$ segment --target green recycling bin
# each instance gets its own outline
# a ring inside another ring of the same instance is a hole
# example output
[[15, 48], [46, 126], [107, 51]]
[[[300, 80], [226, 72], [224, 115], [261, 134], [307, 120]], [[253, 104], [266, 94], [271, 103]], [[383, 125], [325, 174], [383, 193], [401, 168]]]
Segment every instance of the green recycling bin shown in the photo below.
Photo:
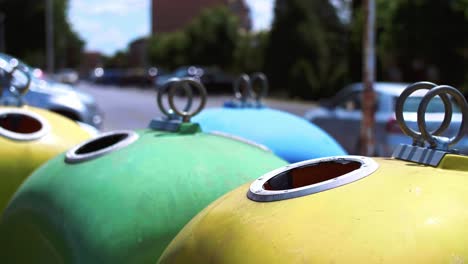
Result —
[[[190, 117], [201, 110], [206, 100], [206, 92], [203, 86], [193, 79], [183, 79], [168, 85], [170, 111], [160, 107], [167, 115], [168, 119], [154, 119], [149, 128], [135, 131], [113, 131], [87, 141], [52, 160], [35, 172], [19, 189], [4, 213], [0, 227], [0, 262], [6, 263], [154, 263], [171, 240], [188, 221], [211, 202], [227, 192], [271, 170], [287, 163], [263, 147], [225, 135], [204, 133], [198, 124], [189, 122]], [[180, 86], [188, 84], [197, 87], [203, 96], [198, 108], [192, 113], [177, 110], [173, 98]], [[162, 97], [160, 92], [158, 96], [159, 102]]]

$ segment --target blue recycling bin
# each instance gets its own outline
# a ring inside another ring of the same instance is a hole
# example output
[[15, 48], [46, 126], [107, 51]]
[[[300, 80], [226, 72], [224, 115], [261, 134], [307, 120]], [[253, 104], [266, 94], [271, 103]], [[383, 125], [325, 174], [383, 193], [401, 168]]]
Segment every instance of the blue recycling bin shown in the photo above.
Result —
[[[201, 124], [205, 131], [230, 134], [261, 144], [272, 150], [275, 154], [291, 163], [316, 158], [339, 155], [347, 155], [346, 151], [327, 133], [317, 126], [302, 118], [289, 113], [269, 108], [261, 103], [260, 99], [267, 93], [268, 87], [266, 77], [262, 74], [255, 74], [251, 79], [246, 75], [241, 75], [241, 78], [234, 84], [234, 90], [237, 100], [228, 102], [221, 108], [208, 109], [193, 118], [194, 122]], [[255, 93], [252, 88], [252, 84], [256, 81], [261, 81], [263, 88], [261, 93]], [[240, 88], [243, 83], [245, 88], [242, 93]]]

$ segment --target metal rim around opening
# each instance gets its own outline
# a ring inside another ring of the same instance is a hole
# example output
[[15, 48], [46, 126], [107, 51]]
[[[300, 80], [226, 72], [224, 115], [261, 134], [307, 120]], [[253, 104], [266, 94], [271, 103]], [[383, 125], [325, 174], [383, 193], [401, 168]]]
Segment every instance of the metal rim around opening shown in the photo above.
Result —
[[[328, 190], [359, 180], [371, 174], [377, 170], [379, 166], [377, 162], [370, 158], [362, 156], [336, 156], [324, 158], [314, 159], [287, 165], [265, 174], [253, 182], [250, 186], [247, 196], [249, 199], [258, 202], [269, 202], [278, 201], [300, 197]], [[286, 172], [303, 167], [307, 167], [328, 162], [357, 162], [361, 164], [360, 168], [354, 170], [334, 178], [306, 186], [285, 190], [267, 190], [263, 187], [269, 180]]]
[[[108, 132], [100, 134], [98, 137], [85, 141], [69, 150], [65, 155], [65, 162], [73, 164], [91, 160], [123, 148], [131, 144], [137, 140], [139, 136], [136, 132], [129, 130], [118, 130], [116, 131]], [[108, 146], [92, 151], [85, 153], [79, 153], [79, 150], [82, 149], [91, 144], [107, 138], [115, 137], [119, 137], [124, 136], [125, 137]]]
[[41, 127], [39, 130], [32, 133], [22, 133], [14, 132], [10, 130], [0, 127], [0, 136], [2, 136], [13, 140], [22, 141], [31, 141], [39, 139], [43, 137], [49, 133], [51, 128], [47, 120], [40, 115], [31, 111], [23, 109], [0, 109], [0, 116], [7, 115], [20, 115], [25, 116], [31, 118], [40, 123]]

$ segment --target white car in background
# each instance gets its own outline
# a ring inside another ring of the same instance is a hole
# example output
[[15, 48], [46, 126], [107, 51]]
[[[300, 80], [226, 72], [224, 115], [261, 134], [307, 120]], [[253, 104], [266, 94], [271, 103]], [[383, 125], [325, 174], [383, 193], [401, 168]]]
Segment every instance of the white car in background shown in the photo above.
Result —
[[[361, 141], [360, 136], [360, 128], [362, 117], [362, 96], [363, 88], [362, 83], [355, 83], [345, 87], [331, 99], [322, 101], [319, 107], [307, 111], [304, 117], [326, 131], [338, 141], [346, 150], [350, 154], [359, 154]], [[412, 144], [412, 139], [408, 136], [404, 135], [399, 126], [395, 116], [395, 107], [396, 101], [399, 96], [408, 85], [404, 83], [392, 83], [378, 82], [374, 84], [374, 89], [376, 93], [375, 133], [376, 145], [376, 156], [391, 156], [395, 147], [401, 144]], [[414, 130], [419, 131], [417, 127], [417, 110], [420, 102], [426, 91], [417, 91], [406, 100], [403, 115], [408, 126]], [[444, 117], [444, 106], [442, 101], [439, 97], [435, 97], [429, 104], [426, 114], [426, 123], [430, 132], [440, 125]], [[462, 115], [458, 107], [454, 106], [451, 125], [443, 135], [452, 137], [457, 134], [462, 119]], [[468, 154], [468, 137], [464, 137], [461, 141], [457, 143], [454, 147], [464, 154]]]

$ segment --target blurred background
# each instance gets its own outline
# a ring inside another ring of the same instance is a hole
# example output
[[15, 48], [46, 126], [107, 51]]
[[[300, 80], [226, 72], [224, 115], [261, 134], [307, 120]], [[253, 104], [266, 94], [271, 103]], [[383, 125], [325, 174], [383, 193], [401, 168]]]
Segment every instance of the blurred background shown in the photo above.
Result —
[[[265, 72], [271, 85], [269, 105], [302, 116], [324, 98], [331, 97], [348, 85], [362, 80], [362, 54], [364, 22], [363, 1], [358, 0], [106, 0], [0, 0], [0, 51], [15, 57], [40, 70], [39, 76], [47, 76], [50, 80], [66, 83], [94, 97], [104, 116], [102, 129], [137, 128], [147, 125], [148, 120], [157, 114], [154, 90], [172, 77], [190, 76], [199, 78], [206, 86], [210, 95], [210, 106], [218, 106], [232, 95], [232, 81], [241, 73]], [[408, 83], [423, 80], [453, 85], [466, 94], [468, 90], [468, 0], [376, 0], [376, 82]]]
[[[107, 0], [101, 1], [79, 0], [1, 0], [0, 5], [0, 50], [19, 58], [31, 65], [58, 73], [76, 70], [82, 78], [106, 83], [151, 85], [150, 81], [142, 79], [140, 75], [155, 75], [172, 72], [182, 66], [194, 65], [212, 68], [214, 74], [262, 71], [266, 72], [275, 91], [291, 98], [316, 99], [333, 94], [347, 83], [361, 80], [362, 1], [358, 0], [194, 0], [190, 1], [172, 0]], [[467, 90], [468, 74], [468, 0], [445, 0], [391, 1], [377, 0], [377, 80], [413, 82], [421, 79], [439, 82], [449, 83]], [[47, 1], [52, 2], [53, 50], [54, 67], [46, 68]], [[102, 73], [94, 68], [106, 69]]]

